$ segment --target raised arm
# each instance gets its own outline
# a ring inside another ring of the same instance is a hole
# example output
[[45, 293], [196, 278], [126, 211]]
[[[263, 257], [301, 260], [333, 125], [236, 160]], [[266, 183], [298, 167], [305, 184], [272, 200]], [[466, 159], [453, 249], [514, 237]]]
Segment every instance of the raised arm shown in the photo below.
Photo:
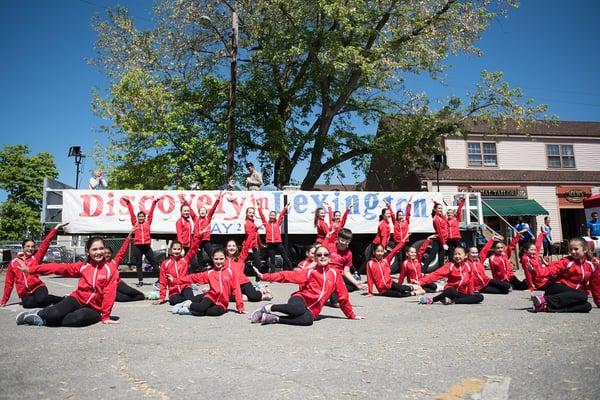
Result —
[[479, 255], [479, 260], [481, 260], [483, 262], [486, 258], [492, 246], [493, 246], [495, 242], [496, 241], [492, 238], [488, 240], [482, 249]]
[[422, 244], [418, 251], [417, 256], [417, 260], [420, 264], [422, 261], [422, 259], [431, 241], [430, 239], [433, 235], [429, 237], [422, 243]]
[[308, 272], [311, 270], [304, 269], [289, 271], [283, 271], [274, 273], [270, 273], [262, 274], [255, 269], [255, 272], [257, 272], [257, 276], [262, 280], [272, 282], [287, 283], [291, 283], [302, 284], [306, 282], [308, 278]]
[[194, 235], [193, 240], [188, 251], [185, 255], [184, 258], [189, 265], [192, 261], [196, 255], [198, 251], [199, 247], [201, 243], [201, 235]]
[[522, 232], [518, 232], [510, 243], [507, 247], [506, 252], [507, 257], [510, 258], [512, 253], [520, 239], [522, 238]]
[[207, 215], [207, 220], [208, 220], [210, 224], [210, 220], [211, 221], [213, 217], [217, 207], [220, 202], [223, 195], [223, 194], [222, 190], [217, 197], [217, 198], [213, 205], [209, 211]]
[[350, 212], [351, 208], [354, 204], [353, 202], [349, 207], [347, 207], [343, 215], [342, 216], [340, 223], [340, 229], [344, 228], [347, 220], [347, 218]]
[[408, 238], [408, 234], [405, 238], [398, 243], [386, 257], [386, 259], [390, 265], [391, 264], [392, 260], [397, 254], [397, 253], [403, 249], [406, 243], [406, 239]]
[[40, 264], [42, 261], [53, 239], [56, 235], [58, 231], [58, 227], [54, 227], [56, 228], [52, 228], [41, 243], [38, 249], [33, 256], [34, 264]]
[[439, 280], [448, 276], [451, 263], [446, 263], [441, 267], [433, 272], [424, 276], [419, 282], [421, 286], [429, 284]]
[[395, 225], [396, 221], [396, 216], [392, 208], [390, 203], [386, 201], [386, 206], [388, 210], [390, 213], [392, 221]]
[[264, 225], [266, 225], [268, 222], [263, 212], [261, 207], [257, 207], [258, 213], [260, 217], [263, 224]]
[[283, 221], [288, 208], [289, 204], [285, 206], [280, 213], [278, 218], [277, 221], [277, 225], [280, 227]]
[[541, 250], [543, 246], [543, 242], [545, 235], [546, 237], [546, 233], [547, 232], [543, 231], [539, 233], [536, 239], [535, 245], [537, 253], [538, 255]]
[[126, 204], [130, 215], [131, 223], [133, 225], [135, 225], [137, 222], [137, 218], [134, 211], [133, 207], [129, 198], [125, 197], [124, 200]]
[[332, 225], [334, 220], [333, 213], [334, 215], [332, 207], [329, 205], [327, 205], [329, 220], [329, 225]]
[[406, 208], [405, 214], [405, 218], [407, 225], [410, 225], [410, 220], [412, 208], [412, 202], [411, 204], [412, 196], [409, 200], [409, 202]]
[[147, 220], [149, 225], [151, 225], [152, 224], [153, 216], [156, 205], [162, 198], [161, 196], [160, 198], [156, 199], [154, 199], [151, 206], [147, 216]]
[[459, 202], [459, 204], [456, 213], [456, 217], [458, 222], [460, 223], [462, 219], [462, 211], [466, 201], [466, 196], [463, 196]]

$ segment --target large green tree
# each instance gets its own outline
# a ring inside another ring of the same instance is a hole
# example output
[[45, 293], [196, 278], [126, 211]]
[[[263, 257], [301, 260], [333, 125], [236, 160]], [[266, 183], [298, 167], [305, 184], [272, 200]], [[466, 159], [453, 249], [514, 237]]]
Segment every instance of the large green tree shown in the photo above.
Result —
[[25, 145], [4, 145], [0, 154], [0, 189], [7, 193], [7, 198], [0, 206], [0, 240], [20, 240], [26, 237], [38, 236], [42, 230], [40, 218], [43, 196], [43, 182], [45, 177], [56, 178], [58, 174], [52, 155], [47, 152], [30, 155], [30, 148]]
[[[320, 177], [336, 171], [345, 161], [351, 161], [357, 169], [364, 170], [373, 154], [394, 146], [402, 154], [411, 153], [415, 138], [427, 131], [435, 139], [444, 134], [461, 134], [464, 118], [504, 121], [508, 118], [521, 122], [540, 116], [546, 109], [524, 100], [522, 92], [509, 87], [498, 73], [484, 73], [481, 81], [463, 101], [453, 98], [446, 106], [434, 108], [428, 98], [410, 92], [403, 84], [407, 76], [426, 74], [436, 79], [443, 75], [448, 55], [460, 53], [481, 54], [475, 43], [492, 19], [519, 4], [511, 0], [422, 0], [418, 1], [330, 0], [164, 0], [155, 6], [155, 28], [138, 30], [126, 9], [118, 8], [94, 23], [99, 35], [97, 63], [103, 66], [114, 83], [108, 93], [95, 99], [99, 109], [114, 122], [113, 131], [119, 134], [115, 149], [123, 156], [115, 166], [130, 177], [127, 151], [136, 160], [160, 159], [168, 151], [187, 156], [176, 164], [179, 173], [208, 187], [216, 183], [207, 178], [199, 179], [188, 163], [206, 163], [210, 177], [221, 177], [224, 143], [229, 53], [228, 38], [232, 9], [236, 8], [240, 21], [240, 57], [236, 141], [239, 160], [251, 152], [257, 152], [267, 175], [273, 173], [275, 185], [281, 186], [290, 183], [293, 170], [303, 161], [309, 164], [301, 183], [304, 189], [312, 188]], [[428, 123], [414, 132], [405, 126], [393, 135], [374, 135], [364, 131], [363, 124], [376, 124], [382, 116], [392, 114], [415, 114]], [[184, 149], [176, 148], [180, 143], [195, 143]]]

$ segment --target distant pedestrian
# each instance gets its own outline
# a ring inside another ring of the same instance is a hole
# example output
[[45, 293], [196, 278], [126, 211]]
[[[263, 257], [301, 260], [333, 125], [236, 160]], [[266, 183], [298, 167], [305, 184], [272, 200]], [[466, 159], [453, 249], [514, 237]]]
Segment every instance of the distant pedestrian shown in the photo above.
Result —
[[248, 169], [250, 175], [246, 178], [246, 185], [248, 190], [256, 191], [260, 190], [260, 188], [263, 184], [263, 180], [262, 176], [260, 172], [256, 170], [254, 164], [249, 162], [245, 165]]
[[100, 170], [96, 170], [95, 172], [94, 170], [94, 175], [90, 178], [89, 183], [89, 189], [92, 190], [103, 190], [107, 188], [107, 183], [106, 179], [103, 175], [103, 172]]
[[598, 217], [598, 213], [596, 212], [592, 212], [591, 216], [591, 220], [587, 223], [588, 232], [588, 236], [600, 236], [600, 221]]
[[521, 246], [525, 243], [530, 242], [535, 240], [535, 236], [530, 226], [527, 222], [524, 221], [523, 217], [518, 217], [518, 222], [515, 226], [516, 231], [520, 232], [524, 232], [519, 242], [520, 247]]
[[553, 250], [552, 226], [550, 226], [551, 220], [549, 216], [544, 217], [544, 222], [541, 226], [541, 232], [545, 232], [545, 236], [543, 242], [543, 256], [552, 256]]

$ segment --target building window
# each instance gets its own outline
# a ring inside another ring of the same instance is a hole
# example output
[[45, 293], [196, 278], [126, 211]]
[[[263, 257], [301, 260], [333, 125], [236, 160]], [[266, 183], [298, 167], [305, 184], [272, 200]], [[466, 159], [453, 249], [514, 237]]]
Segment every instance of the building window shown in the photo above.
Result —
[[547, 151], [548, 165], [549, 168], [575, 168], [575, 158], [573, 149], [573, 145], [568, 145], [548, 144], [546, 147]]
[[497, 157], [496, 144], [487, 142], [479, 143], [481, 142], [468, 142], [468, 165], [471, 166], [497, 167]]

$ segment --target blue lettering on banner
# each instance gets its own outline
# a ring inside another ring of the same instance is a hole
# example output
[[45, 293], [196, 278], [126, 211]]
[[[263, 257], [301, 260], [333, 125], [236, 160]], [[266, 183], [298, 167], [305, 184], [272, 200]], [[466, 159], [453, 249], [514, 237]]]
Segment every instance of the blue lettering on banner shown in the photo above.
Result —
[[301, 214], [306, 213], [307, 209], [306, 205], [308, 204], [308, 200], [306, 196], [302, 194], [298, 194], [294, 196], [294, 202], [293, 207], [296, 213]]
[[370, 220], [372, 220], [378, 217], [379, 213], [371, 213], [371, 211], [377, 209], [379, 204], [378, 193], [373, 193], [365, 196], [364, 201], [365, 208], [364, 215], [365, 219]]
[[340, 208], [339, 199], [340, 193], [341, 192], [337, 191], [333, 193], [335, 197], [333, 200], [333, 210], [339, 210]]
[[426, 217], [427, 209], [427, 200], [425, 199], [421, 199], [413, 201], [412, 215], [417, 218], [422, 218]]
[[283, 196], [282, 198], [283, 192], [278, 191], [274, 191], [276, 192], [273, 192], [274, 200], [274, 210], [278, 215], [282, 209], [282, 208], [281, 204], [283, 203]]
[[315, 209], [318, 208], [325, 208], [323, 202], [327, 199], [328, 195], [311, 195], [310, 197], [314, 200], [315, 204]]

